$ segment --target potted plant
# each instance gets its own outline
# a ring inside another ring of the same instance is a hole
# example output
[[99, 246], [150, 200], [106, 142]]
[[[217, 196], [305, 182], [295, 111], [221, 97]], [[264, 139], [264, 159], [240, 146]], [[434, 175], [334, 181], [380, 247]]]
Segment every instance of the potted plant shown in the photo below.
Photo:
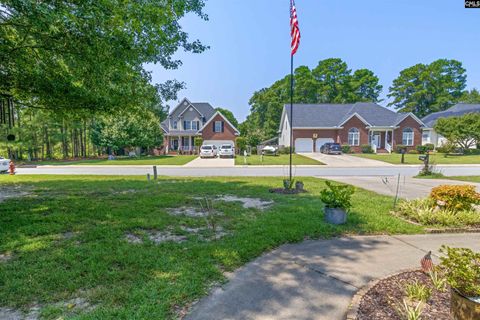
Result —
[[325, 218], [328, 223], [337, 224], [342, 224], [346, 222], [347, 218], [347, 213], [351, 207], [351, 198], [354, 192], [354, 187], [350, 185], [333, 185], [330, 181], [326, 181], [327, 188], [323, 189], [320, 194], [320, 198], [325, 205]]
[[445, 256], [441, 257], [441, 262], [440, 267], [445, 275], [447, 281], [451, 288], [451, 298], [450, 311], [454, 320], [471, 320], [480, 319], [480, 253], [476, 253], [467, 248], [453, 248], [442, 246], [441, 251]]

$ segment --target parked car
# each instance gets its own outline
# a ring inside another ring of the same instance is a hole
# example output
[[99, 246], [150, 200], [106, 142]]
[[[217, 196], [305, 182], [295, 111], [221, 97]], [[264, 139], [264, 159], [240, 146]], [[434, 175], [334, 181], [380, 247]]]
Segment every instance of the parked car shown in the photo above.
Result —
[[216, 146], [214, 145], [202, 145], [200, 149], [200, 158], [213, 158], [217, 157], [218, 153], [218, 150]]
[[262, 148], [262, 151], [266, 154], [272, 154], [276, 155], [278, 151], [278, 147], [274, 146], [266, 146]]
[[10, 163], [10, 160], [2, 157], [0, 157], [0, 173], [7, 172], [8, 172]]
[[342, 154], [342, 149], [340, 144], [338, 143], [326, 143], [320, 148], [320, 152], [326, 154]]
[[219, 151], [219, 156], [220, 158], [225, 157], [229, 157], [234, 158], [235, 154], [235, 150], [233, 145], [231, 144], [224, 144], [220, 146]]

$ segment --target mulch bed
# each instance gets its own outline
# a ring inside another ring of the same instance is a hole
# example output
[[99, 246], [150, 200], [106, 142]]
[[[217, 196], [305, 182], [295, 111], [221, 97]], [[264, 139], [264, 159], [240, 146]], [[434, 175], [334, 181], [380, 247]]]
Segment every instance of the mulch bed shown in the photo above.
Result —
[[420, 271], [407, 271], [379, 281], [376, 285], [371, 288], [363, 297], [360, 302], [360, 306], [357, 315], [357, 320], [405, 320], [399, 315], [395, 306], [403, 305], [403, 300], [406, 296], [404, 288], [408, 284], [412, 283], [416, 280], [432, 289], [431, 296], [424, 306], [422, 315], [422, 319], [448, 320], [451, 319], [449, 311], [450, 307], [450, 290], [445, 290], [445, 292], [440, 292], [434, 288], [428, 275]]

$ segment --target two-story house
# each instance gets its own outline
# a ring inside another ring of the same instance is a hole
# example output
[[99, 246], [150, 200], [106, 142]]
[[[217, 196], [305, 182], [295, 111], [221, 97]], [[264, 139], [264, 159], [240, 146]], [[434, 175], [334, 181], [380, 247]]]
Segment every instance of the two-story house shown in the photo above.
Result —
[[164, 149], [166, 153], [177, 151], [189, 152], [194, 151], [194, 137], [201, 137], [203, 140], [203, 144], [211, 144], [218, 146], [226, 143], [235, 144], [235, 139], [241, 133], [228, 120], [224, 115], [217, 111], [208, 103], [192, 103], [185, 97], [170, 113], [167, 118], [161, 124], [164, 134]]

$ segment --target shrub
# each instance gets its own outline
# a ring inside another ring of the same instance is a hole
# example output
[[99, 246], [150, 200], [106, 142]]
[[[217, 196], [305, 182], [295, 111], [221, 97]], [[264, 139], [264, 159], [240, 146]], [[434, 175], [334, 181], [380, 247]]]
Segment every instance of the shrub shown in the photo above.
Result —
[[[464, 149], [464, 154], [467, 155], [480, 155], [480, 149], [466, 149], [465, 151]], [[480, 142], [478, 145], [480, 146]]]
[[404, 145], [400, 145], [400, 144], [396, 146], [396, 152], [398, 153], [402, 153], [402, 150], [406, 151], [407, 147]]
[[349, 145], [342, 145], [341, 148], [342, 148], [342, 152], [345, 153], [351, 153], [351, 146]]
[[436, 187], [431, 190], [430, 197], [434, 200], [436, 204], [447, 209], [455, 211], [464, 210], [470, 210], [473, 204], [480, 204], [480, 193], [477, 193], [474, 185], [442, 185], [437, 187]]
[[436, 148], [437, 152], [441, 153], [445, 153], [446, 154], [451, 153], [455, 151], [455, 145], [449, 142], [446, 143]]
[[420, 283], [419, 283], [417, 279], [416, 281], [412, 283], [405, 286], [405, 292], [408, 298], [412, 301], [418, 301], [427, 302], [431, 295], [432, 291], [429, 287]]
[[428, 198], [426, 199], [418, 199], [400, 202], [397, 208], [396, 213], [408, 219], [423, 225], [432, 226], [452, 227], [473, 226], [480, 226], [480, 214], [473, 210], [468, 210], [456, 211], [436, 208], [433, 200]]
[[427, 151], [433, 151], [435, 148], [434, 144], [430, 143], [428, 143], [423, 146], [427, 148]]
[[[279, 154], [289, 154], [290, 152], [290, 147], [288, 147], [282, 146], [284, 147], [280, 147], [278, 151]], [[292, 151], [293, 153], [293, 150]]]
[[428, 147], [425, 145], [417, 145], [416, 147], [416, 151], [421, 154], [425, 154], [428, 150], [429, 151]]
[[419, 154], [419, 151], [412, 149], [413, 150], [409, 150], [408, 153], [409, 154]]
[[361, 149], [362, 153], [373, 153], [373, 150], [371, 146], [372, 145], [366, 144], [362, 145], [361, 144]]
[[480, 296], [480, 253], [476, 253], [467, 248], [451, 248], [443, 245], [439, 251], [445, 255], [441, 259], [440, 267], [446, 278], [449, 285], [463, 295], [467, 297], [476, 297]]
[[340, 208], [348, 211], [351, 207], [351, 198], [355, 190], [353, 186], [349, 185], [333, 185], [330, 181], [326, 181], [327, 188], [321, 190], [320, 194], [320, 198], [327, 208]]
[[247, 145], [247, 142], [245, 137], [237, 137], [236, 140], [236, 146], [238, 150], [238, 151], [242, 151], [246, 149]]

